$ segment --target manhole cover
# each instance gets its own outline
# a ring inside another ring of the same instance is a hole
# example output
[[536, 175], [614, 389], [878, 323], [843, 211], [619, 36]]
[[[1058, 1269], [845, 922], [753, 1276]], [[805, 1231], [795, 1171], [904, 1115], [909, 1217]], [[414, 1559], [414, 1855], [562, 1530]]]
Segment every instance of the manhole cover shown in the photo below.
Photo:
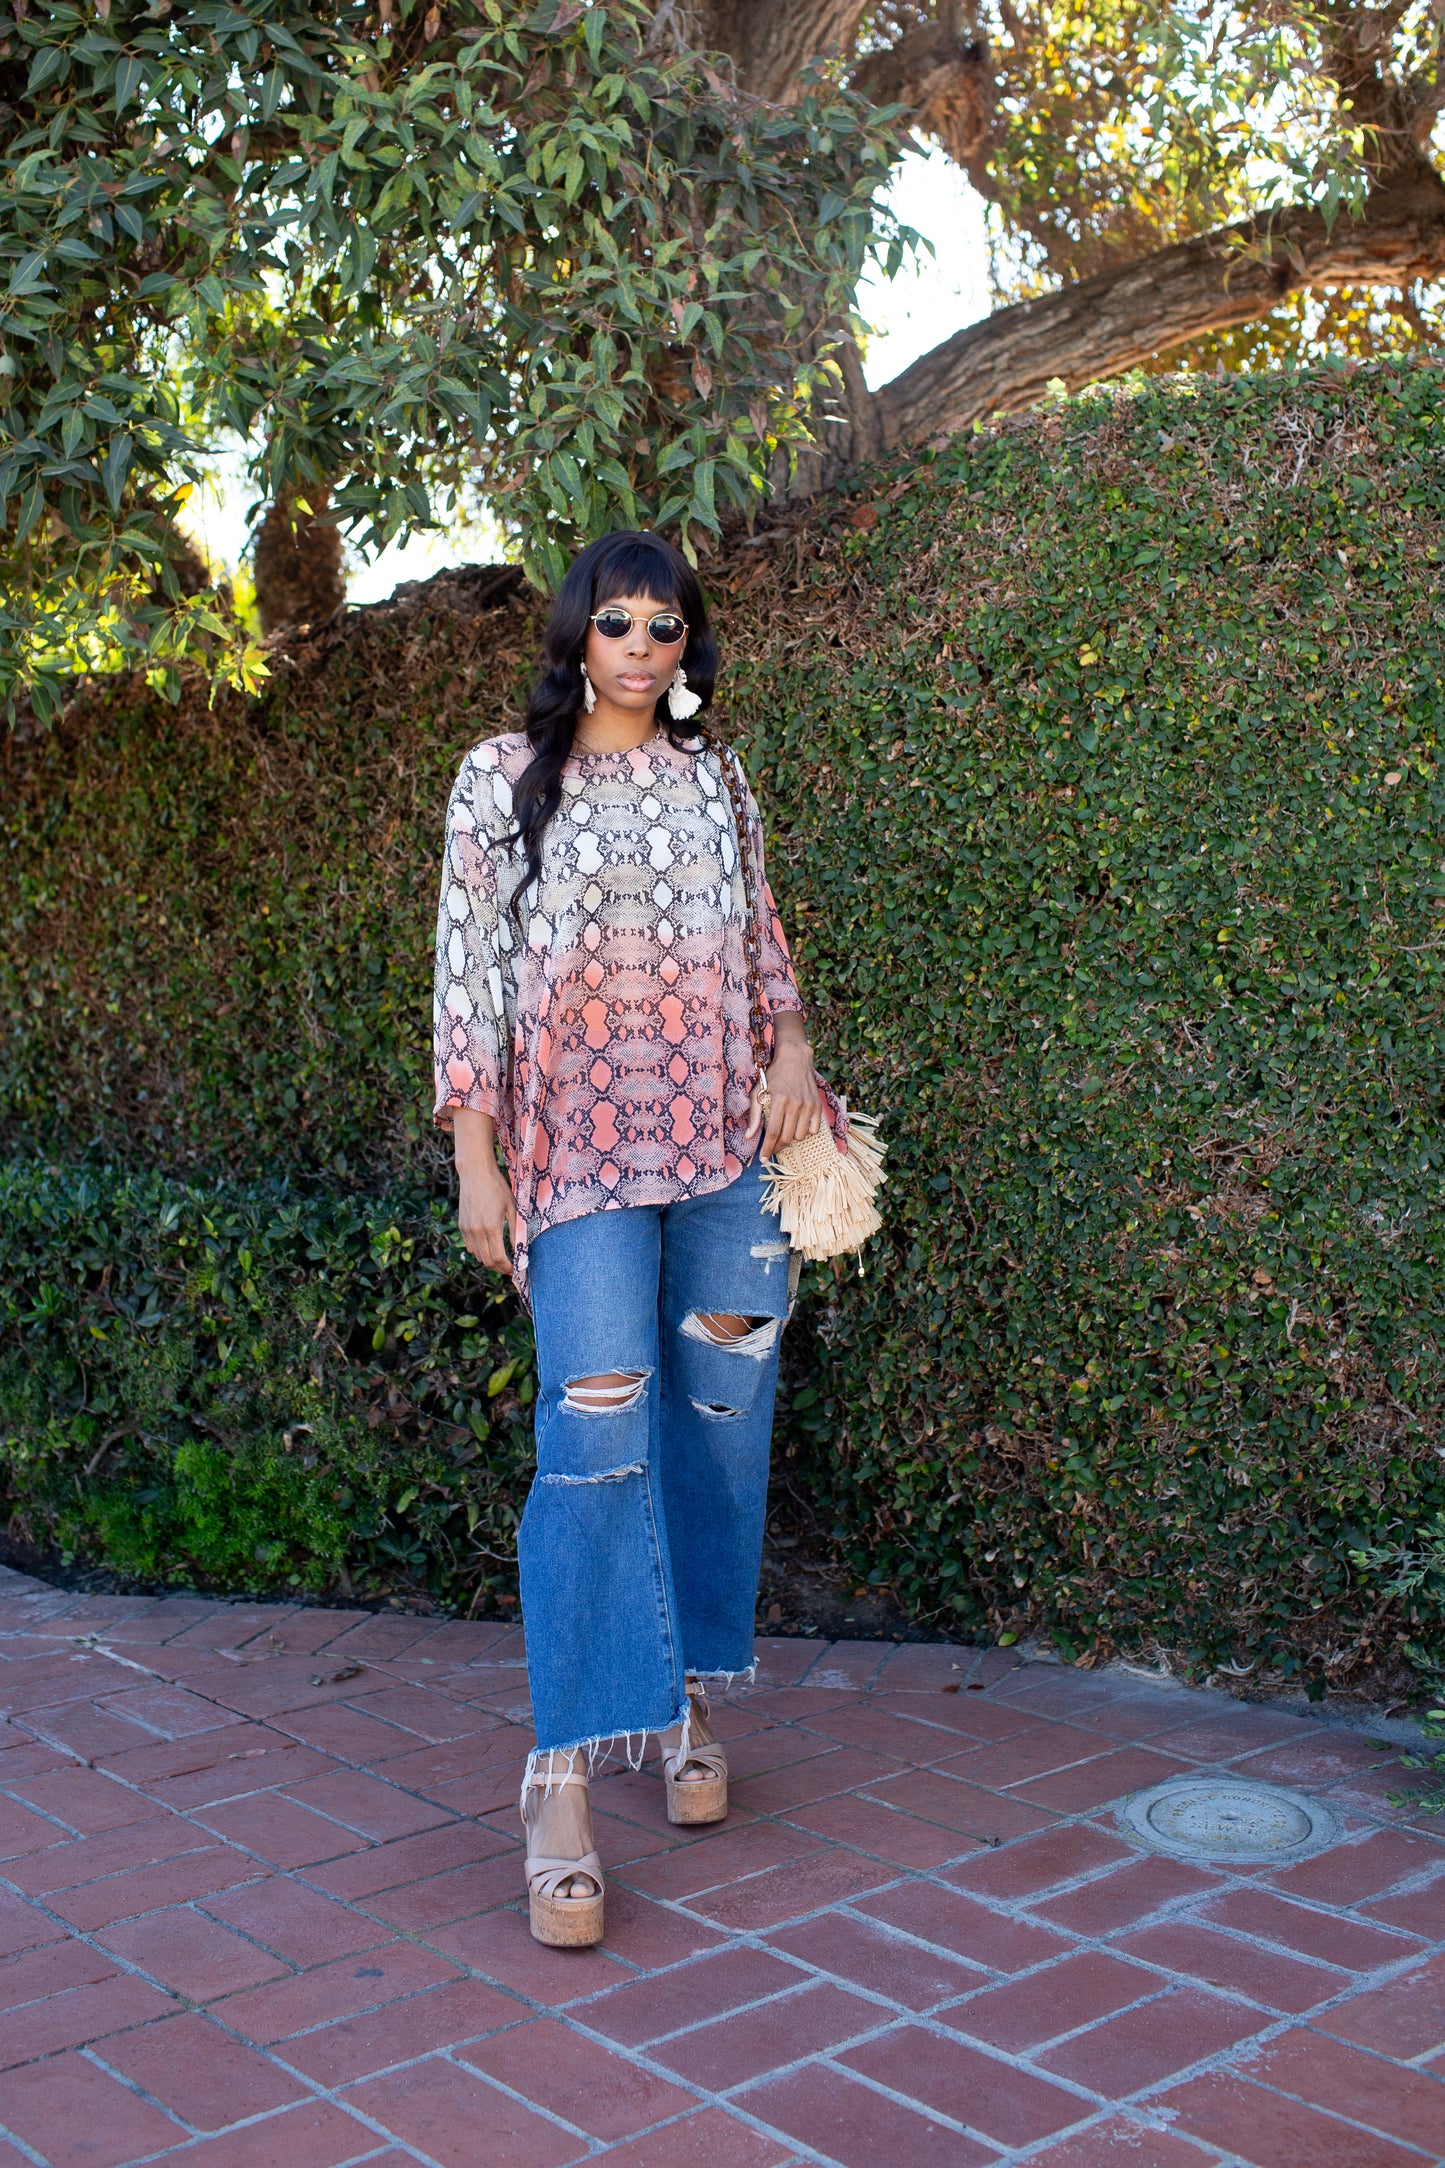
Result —
[[1180, 1858], [1196, 1861], [1281, 1862], [1301, 1858], [1324, 1848], [1338, 1836], [1338, 1824], [1330, 1811], [1306, 1795], [1279, 1787], [1243, 1780], [1202, 1775], [1169, 1781], [1133, 1796], [1117, 1811], [1120, 1828], [1136, 1842]]

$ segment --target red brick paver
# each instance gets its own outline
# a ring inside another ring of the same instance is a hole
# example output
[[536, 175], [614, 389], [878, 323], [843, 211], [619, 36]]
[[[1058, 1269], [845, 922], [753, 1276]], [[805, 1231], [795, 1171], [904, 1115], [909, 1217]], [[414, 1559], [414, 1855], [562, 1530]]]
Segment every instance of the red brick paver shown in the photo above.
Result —
[[197, 2014], [180, 2014], [114, 2036], [93, 2051], [93, 2059], [99, 2060], [195, 2129], [209, 2134], [244, 2119], [272, 2111], [304, 2098], [308, 2089], [278, 2064], [230, 2037], [224, 2028]]
[[752, 2113], [811, 2148], [809, 2156], [840, 2163], [843, 2168], [876, 2168], [883, 2162], [907, 2163], [909, 2168], [981, 2168], [1000, 2159], [995, 2148], [975, 2142], [951, 2125], [865, 2086], [834, 2065], [812, 2064], [755, 2089], [740, 2100]]
[[[1445, 2154], [1445, 1834], [1389, 1809], [1378, 1757], [1340, 1727], [1122, 1672], [1084, 1673], [1010, 1649], [763, 1640], [758, 1684], [717, 1705], [735, 1776], [733, 1815], [715, 1831], [670, 1828], [655, 1768], [607, 1775], [595, 1787], [599, 1840], [609, 1868], [607, 1944], [596, 1952], [550, 1952], [531, 1942], [521, 1901], [516, 1785], [530, 1740], [520, 1631], [502, 1626], [201, 1599], [74, 1598], [0, 1570], [0, 2168], [138, 2168], [161, 2157], [189, 2168], [559, 2167], [595, 2159], [628, 2168], [1290, 2168], [1416, 2168]], [[1137, 1786], [1205, 1766], [1311, 1789], [1333, 1804], [1343, 1836], [1328, 1852], [1282, 1872], [1196, 1868], [1141, 1852], [1115, 1822], [1114, 1801]]]
[[1163, 2094], [1159, 2104], [1174, 2115], [1174, 2128], [1211, 2141], [1231, 2162], [1248, 2161], [1252, 2168], [1421, 2168], [1428, 2157], [1361, 2128], [1357, 2123], [1326, 2116], [1301, 2101], [1277, 2095], [1238, 2076], [1222, 2071], [1197, 2078], [1177, 2091]]

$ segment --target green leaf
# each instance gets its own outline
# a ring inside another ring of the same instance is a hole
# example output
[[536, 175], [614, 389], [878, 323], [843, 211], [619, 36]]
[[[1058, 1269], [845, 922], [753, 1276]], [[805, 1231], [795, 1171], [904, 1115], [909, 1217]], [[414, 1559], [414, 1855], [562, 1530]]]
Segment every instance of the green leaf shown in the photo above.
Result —
[[22, 257], [10, 274], [8, 293], [13, 298], [41, 291], [54, 291], [44, 277], [46, 256], [44, 251], [34, 251]]
[[134, 446], [132, 436], [124, 431], [112, 436], [101, 463], [102, 482], [113, 511], [119, 512], [123, 487], [132, 462]]
[[40, 486], [34, 486], [23, 497], [20, 504], [16, 528], [16, 542], [24, 543], [41, 518], [44, 508], [44, 495]]
[[145, 69], [143, 61], [138, 57], [127, 55], [117, 61], [114, 80], [114, 106], [117, 114], [122, 113], [137, 95], [145, 79]]
[[41, 46], [31, 64], [27, 79], [27, 91], [33, 94], [45, 88], [54, 81], [62, 79], [70, 73], [70, 56], [63, 44], [58, 42]]

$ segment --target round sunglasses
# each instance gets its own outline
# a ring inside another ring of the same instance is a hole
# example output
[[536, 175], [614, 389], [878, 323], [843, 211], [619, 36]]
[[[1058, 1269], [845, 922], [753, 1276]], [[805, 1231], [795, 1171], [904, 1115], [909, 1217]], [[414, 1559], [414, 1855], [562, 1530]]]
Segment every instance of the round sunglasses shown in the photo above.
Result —
[[[675, 645], [685, 638], [688, 628], [685, 620], [676, 611], [661, 611], [645, 619], [646, 630], [651, 640], [660, 645]], [[618, 607], [610, 606], [592, 615], [590, 620], [602, 637], [612, 640], [624, 639], [638, 621], [631, 613]]]

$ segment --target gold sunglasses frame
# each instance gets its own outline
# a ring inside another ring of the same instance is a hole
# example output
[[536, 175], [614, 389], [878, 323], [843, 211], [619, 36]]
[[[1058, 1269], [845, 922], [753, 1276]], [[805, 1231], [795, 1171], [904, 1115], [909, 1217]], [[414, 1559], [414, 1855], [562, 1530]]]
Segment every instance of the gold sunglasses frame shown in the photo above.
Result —
[[[629, 623], [629, 633], [639, 621], [648, 627], [648, 636], [655, 644], [667, 647], [685, 644], [690, 628], [675, 610], [658, 610], [646, 619], [641, 619], [634, 613], [624, 611], [620, 605], [610, 605], [589, 616], [589, 623], [596, 626], [600, 617], [606, 615], [627, 616]], [[675, 618], [684, 625], [681, 640], [665, 641], [656, 637], [651, 630], [652, 625], [661, 615]], [[617, 638], [627, 637], [618, 633]], [[611, 636], [602, 633], [603, 638]]]

